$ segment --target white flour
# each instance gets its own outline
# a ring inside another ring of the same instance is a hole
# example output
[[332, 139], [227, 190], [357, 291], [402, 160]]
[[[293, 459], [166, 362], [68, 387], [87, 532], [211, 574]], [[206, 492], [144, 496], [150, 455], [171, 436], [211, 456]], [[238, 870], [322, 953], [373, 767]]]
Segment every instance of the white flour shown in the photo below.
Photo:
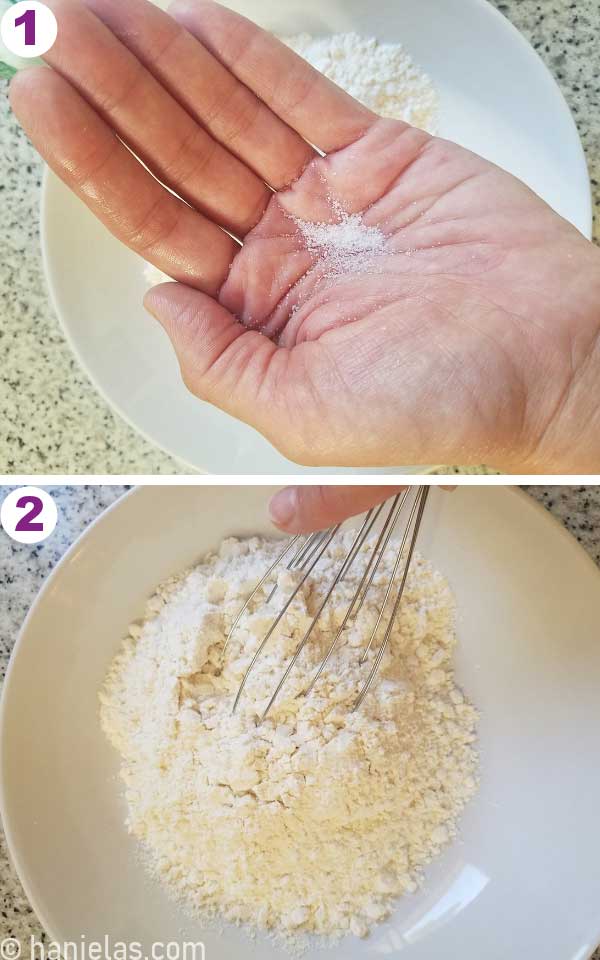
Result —
[[306, 686], [345, 613], [362, 569], [357, 562], [340, 586], [274, 708], [262, 725], [255, 722], [303, 633], [349, 541], [349, 533], [331, 548], [306, 584], [252, 674], [237, 713], [231, 716], [233, 697], [254, 650], [299, 574], [282, 571], [277, 592], [267, 607], [263, 591], [234, 634], [223, 664], [221, 649], [235, 614], [282, 546], [275, 542], [229, 540], [192, 570], [162, 585], [149, 602], [145, 622], [133, 625], [100, 695], [102, 727], [122, 756], [121, 774], [126, 788], [129, 830], [143, 843], [152, 872], [192, 911], [283, 933], [313, 932], [337, 937], [351, 932], [361, 937], [392, 911], [397, 898], [416, 889], [424, 866], [456, 834], [456, 819], [476, 788], [475, 713], [453, 682], [454, 602], [445, 580], [417, 556], [411, 571], [400, 617], [378, 678], [359, 712], [350, 711], [370, 664], [358, 666], [359, 655], [374, 624], [390, 565], [383, 568], [365, 604], [310, 698], [296, 697]]
[[256, 725], [276, 682], [308, 624], [351, 536], [347, 534], [331, 547], [303, 589], [251, 675], [237, 713], [231, 716], [232, 699], [253, 652], [300, 574], [282, 571], [277, 592], [267, 607], [263, 591], [234, 634], [223, 664], [221, 652], [225, 636], [243, 601], [281, 548], [280, 544], [255, 538], [242, 542], [230, 539], [193, 569], [161, 586], [149, 603], [145, 622], [132, 626], [124, 647], [113, 663], [101, 695], [101, 721], [106, 734], [121, 754], [130, 830], [143, 843], [152, 871], [179, 901], [195, 912], [286, 934], [312, 932], [337, 937], [350, 933], [362, 936], [391, 913], [397, 898], [418, 888], [422, 868], [456, 833], [456, 818], [476, 789], [475, 712], [453, 682], [454, 602], [445, 580], [417, 556], [411, 571], [400, 617], [378, 678], [359, 711], [349, 710], [370, 665], [358, 666], [359, 654], [374, 623], [390, 567], [383, 568], [367, 601], [310, 698], [299, 697], [343, 617], [362, 570], [358, 562], [344, 580], [267, 720]]
[[400, 44], [380, 43], [374, 38], [362, 37], [355, 33], [342, 33], [323, 37], [313, 37], [306, 33], [285, 39], [286, 43], [313, 66], [366, 106], [381, 116], [405, 121], [432, 133], [436, 132], [439, 101], [437, 92], [429, 77], [418, 68]]
[[[312, 37], [307, 33], [284, 39], [284, 42], [316, 68], [365, 105], [384, 117], [403, 120], [434, 134], [437, 128], [439, 103], [437, 91], [428, 76], [421, 71], [400, 44], [379, 43], [376, 39], [361, 37], [353, 32], [322, 37]], [[330, 257], [331, 273], [347, 273], [360, 264], [356, 257], [344, 259], [340, 252], [334, 265]], [[151, 264], [146, 264], [144, 276], [151, 286], [171, 279]], [[318, 242], [316, 233], [310, 236], [302, 229], [309, 243]], [[325, 243], [330, 247], [335, 238], [330, 234]]]

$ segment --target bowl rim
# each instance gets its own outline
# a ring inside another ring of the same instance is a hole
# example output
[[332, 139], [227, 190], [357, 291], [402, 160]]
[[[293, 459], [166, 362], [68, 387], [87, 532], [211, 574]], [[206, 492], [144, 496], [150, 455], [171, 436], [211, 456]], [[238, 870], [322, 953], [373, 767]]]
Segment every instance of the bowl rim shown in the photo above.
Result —
[[[10, 818], [7, 814], [7, 781], [4, 775], [7, 719], [8, 712], [7, 695], [13, 673], [31, 621], [66, 564], [79, 549], [83, 540], [92, 534], [95, 527], [116, 510], [125, 508], [130, 499], [141, 495], [147, 487], [168, 486], [159, 484], [139, 484], [124, 493], [95, 517], [76, 538], [60, 558], [43, 582], [30, 607], [19, 631], [11, 654], [0, 696], [0, 825], [4, 830], [8, 856], [35, 916], [52, 942], [60, 942], [40, 905], [38, 897], [33, 891], [22, 862], [19, 850], [13, 834]], [[517, 486], [485, 484], [481, 487], [493, 489], [498, 485], [511, 496], [519, 498], [523, 505], [540, 516], [571, 548], [576, 550], [580, 561], [584, 562], [597, 579], [600, 591], [600, 569], [589, 554], [564, 524], [524, 490]], [[598, 947], [592, 946], [589, 954], [577, 953], [572, 960], [590, 960]], [[600, 919], [594, 933], [594, 942], [600, 945]], [[221, 487], [217, 483], [192, 485], [204, 487]], [[589, 942], [583, 942], [580, 949], [588, 950]]]
[[[52, 309], [58, 319], [60, 327], [72, 353], [98, 395], [121, 420], [154, 449], [170, 457], [190, 475], [213, 475], [209, 469], [192, 463], [169, 446], [157, 441], [146, 428], [139, 425], [128, 411], [108, 393], [80, 349], [68, 318], [59, 306], [60, 300], [57, 288], [56, 276], [51, 267], [51, 247], [49, 235], [50, 211], [50, 195], [55, 177], [48, 165], [44, 163], [39, 210], [39, 227], [42, 267]], [[585, 192], [585, 225], [582, 233], [589, 241], [593, 238], [594, 207], [590, 173], [582, 140], [573, 114], [557, 80], [538, 52], [521, 31], [488, 0], [467, 0], [473, 5], [486, 12], [527, 55], [536, 61], [540, 80], [552, 93], [563, 119], [571, 128], [577, 152], [577, 170], [572, 171], [574, 176], [582, 185], [582, 203], [584, 202], [583, 183], [587, 184]], [[408, 466], [402, 466], [400, 476], [432, 471], [437, 467]], [[365, 471], [373, 474], [373, 467]], [[303, 465], [297, 464], [304, 471]]]

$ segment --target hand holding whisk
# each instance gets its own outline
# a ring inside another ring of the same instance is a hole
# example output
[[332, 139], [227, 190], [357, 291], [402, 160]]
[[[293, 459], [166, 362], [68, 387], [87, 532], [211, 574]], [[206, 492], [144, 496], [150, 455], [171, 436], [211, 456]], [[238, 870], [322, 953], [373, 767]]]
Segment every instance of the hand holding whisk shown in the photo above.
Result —
[[[336, 648], [346, 627], [360, 612], [402, 516], [404, 523], [401, 534], [393, 547], [396, 552], [392, 570], [374, 627], [359, 662], [364, 664], [375, 645], [380, 626], [386, 624], [369, 673], [353, 705], [353, 711], [361, 706], [380, 668], [401, 604], [414, 551], [429, 493], [429, 486], [407, 489], [367, 512], [346, 555], [340, 564], [304, 635], [298, 644], [265, 709], [260, 722], [265, 719], [299, 658], [334, 591], [353, 565], [363, 560], [364, 568], [358, 585], [345, 614], [313, 678], [301, 695], [310, 695]], [[300, 570], [302, 576], [260, 642], [243, 677], [233, 705], [233, 712], [237, 708], [249, 677], [275, 630], [284, 619], [294, 600], [341, 529], [339, 522], [331, 528], [305, 536], [297, 535], [291, 539], [257, 584], [233, 622], [223, 650], [224, 657], [231, 638], [255, 596], [287, 561], [287, 570]], [[368, 539], [381, 517], [382, 523], [378, 538], [371, 544]], [[277, 588], [276, 581], [265, 602], [270, 601]]]

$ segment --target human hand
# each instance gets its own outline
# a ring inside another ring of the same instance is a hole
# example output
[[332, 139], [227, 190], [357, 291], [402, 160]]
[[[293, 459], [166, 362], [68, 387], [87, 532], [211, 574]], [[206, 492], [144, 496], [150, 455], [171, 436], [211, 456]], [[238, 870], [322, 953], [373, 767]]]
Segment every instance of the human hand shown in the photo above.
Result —
[[[276, 493], [270, 500], [269, 511], [272, 522], [282, 530], [292, 534], [304, 534], [326, 529], [378, 506], [407, 488], [406, 486], [380, 485], [375, 486], [347, 485], [334, 486], [328, 485], [287, 486]], [[441, 489], [449, 491], [455, 488], [446, 486]]]
[[[434, 462], [491, 463], [500, 468], [528, 472], [594, 472], [600, 469], [600, 417], [597, 399], [600, 358], [600, 253], [519, 181], [466, 150], [396, 121], [382, 120], [338, 89], [275, 39], [228, 10], [205, 0], [176, 0], [170, 18], [143, 0], [47, 0], [59, 19], [59, 39], [46, 58], [56, 71], [35, 68], [14, 78], [11, 94], [14, 109], [39, 151], [116, 236], [180, 282], [154, 288], [145, 301], [172, 339], [189, 389], [256, 427], [289, 457], [305, 463], [357, 466]], [[307, 251], [295, 220], [336, 222], [342, 210], [385, 234], [384, 245], [358, 269], [332, 276], [322, 258]], [[132, 156], [116, 135], [183, 201], [167, 192]], [[328, 156], [320, 157], [306, 141], [317, 144]], [[222, 228], [244, 241], [241, 248]]]

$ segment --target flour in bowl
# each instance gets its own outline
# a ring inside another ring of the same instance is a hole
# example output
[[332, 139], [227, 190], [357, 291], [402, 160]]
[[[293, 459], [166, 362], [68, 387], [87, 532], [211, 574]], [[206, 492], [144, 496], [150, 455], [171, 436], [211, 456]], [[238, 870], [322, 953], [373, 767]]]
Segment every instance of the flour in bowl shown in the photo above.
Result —
[[366, 37], [350, 32], [320, 37], [303, 34], [283, 39], [285, 43], [317, 69], [356, 99], [382, 117], [402, 120], [433, 134], [437, 129], [439, 104], [438, 92], [430, 79], [416, 64], [399, 43], [383, 43], [372, 37]]
[[361, 666], [358, 658], [374, 625], [394, 557], [384, 560], [369, 596], [309, 697], [301, 696], [341, 622], [363, 571], [357, 561], [335, 592], [299, 662], [265, 721], [258, 721], [281, 674], [306, 629], [354, 534], [337, 537], [300, 591], [251, 674], [236, 713], [232, 715], [233, 698], [257, 646], [301, 574], [282, 570], [274, 596], [269, 601], [270, 585], [260, 590], [234, 633], [224, 659], [222, 646], [237, 612], [281, 549], [281, 543], [259, 539], [227, 540], [192, 569], [160, 586], [149, 602], [144, 621], [135, 624], [111, 667], [100, 697], [103, 729], [120, 754], [130, 830], [142, 843], [150, 870], [182, 905], [196, 913], [287, 935], [314, 933], [336, 938], [349, 934], [364, 936], [391, 913], [399, 897], [414, 892], [422, 882], [423, 868], [457, 833], [457, 819], [477, 787], [476, 712], [454, 682], [452, 659], [456, 643], [454, 601], [446, 581], [418, 555], [413, 560], [401, 611], [378, 677], [358, 712], [351, 709], [373, 659]]

